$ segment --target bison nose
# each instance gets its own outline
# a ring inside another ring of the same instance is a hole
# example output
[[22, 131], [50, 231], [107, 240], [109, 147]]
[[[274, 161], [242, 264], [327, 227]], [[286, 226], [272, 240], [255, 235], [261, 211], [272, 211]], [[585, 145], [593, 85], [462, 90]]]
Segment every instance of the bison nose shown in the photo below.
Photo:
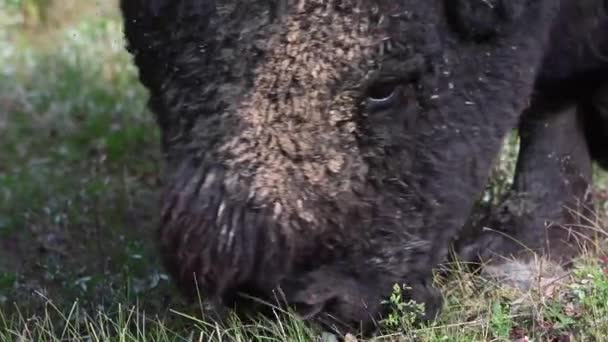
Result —
[[232, 291], [238, 288], [257, 289], [272, 289], [292, 261], [288, 258], [276, 258], [276, 255], [288, 255], [288, 246], [282, 234], [282, 228], [273, 217], [273, 210], [281, 210], [268, 205], [259, 205], [254, 198], [250, 198], [248, 184], [232, 174], [228, 168], [220, 164], [204, 165], [196, 161], [188, 160], [175, 169], [167, 180], [163, 194], [160, 228], [160, 244], [166, 265], [185, 291], [193, 295], [199, 290], [211, 297], [230, 297]]

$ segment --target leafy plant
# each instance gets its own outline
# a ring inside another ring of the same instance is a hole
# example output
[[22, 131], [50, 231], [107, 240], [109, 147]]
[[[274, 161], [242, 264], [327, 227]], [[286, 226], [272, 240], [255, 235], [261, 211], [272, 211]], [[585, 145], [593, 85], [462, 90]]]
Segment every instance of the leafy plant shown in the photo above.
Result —
[[402, 286], [395, 284], [389, 300], [383, 301], [383, 304], [391, 306], [390, 314], [381, 322], [385, 327], [393, 329], [397, 328], [412, 329], [420, 316], [424, 315], [425, 307], [423, 303], [417, 303], [413, 300], [410, 299], [406, 301], [404, 300], [403, 291], [412, 289], [404, 285]]
[[513, 322], [511, 317], [509, 313], [509, 307], [507, 304], [496, 301], [492, 304], [492, 308], [490, 320], [490, 326], [494, 334], [498, 340], [503, 341], [509, 341], [510, 333], [513, 327]]

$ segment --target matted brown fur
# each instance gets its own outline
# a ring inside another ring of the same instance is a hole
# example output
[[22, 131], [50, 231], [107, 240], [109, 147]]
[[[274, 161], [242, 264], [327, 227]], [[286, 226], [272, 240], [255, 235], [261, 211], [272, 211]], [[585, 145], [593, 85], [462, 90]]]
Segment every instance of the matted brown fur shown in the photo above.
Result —
[[[366, 63], [374, 57], [377, 39], [366, 16], [361, 15], [362, 9], [357, 2], [344, 2], [340, 11], [329, 3], [310, 11], [305, 8], [306, 1], [301, 1], [294, 12], [285, 15], [280, 24], [281, 29], [271, 33], [264, 47], [266, 57], [253, 72], [253, 86], [233, 107], [240, 122], [234, 135], [228, 135], [219, 150], [226, 156], [222, 158], [233, 173], [225, 176], [239, 184], [243, 178], [250, 184], [249, 192], [259, 200], [272, 206], [274, 221], [289, 221], [283, 213], [297, 213], [300, 218], [316, 229], [328, 229], [327, 223], [322, 221], [326, 215], [317, 215], [314, 211], [327, 209], [309, 206], [323, 196], [336, 199], [343, 193], [352, 193], [352, 180], [359, 184], [367, 174], [354, 133], [356, 129], [353, 116], [357, 111], [358, 93], [353, 91], [373, 68]], [[307, 231], [313, 234], [323, 233]]]

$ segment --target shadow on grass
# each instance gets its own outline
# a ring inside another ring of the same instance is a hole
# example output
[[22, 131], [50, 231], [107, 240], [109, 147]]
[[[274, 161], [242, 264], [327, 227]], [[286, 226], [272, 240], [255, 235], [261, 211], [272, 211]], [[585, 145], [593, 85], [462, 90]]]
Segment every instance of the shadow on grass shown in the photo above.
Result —
[[147, 94], [137, 81], [137, 75], [124, 48], [119, 19], [108, 17], [92, 17], [75, 23], [53, 37], [53, 47], [38, 48], [24, 33], [14, 32], [10, 39], [0, 37], [0, 145], [0, 288], [0, 308], [6, 316], [18, 310], [25, 315], [42, 312], [49, 299], [60, 307], [70, 307], [76, 299], [83, 309], [111, 309], [117, 303], [138, 303], [142, 309], [149, 308], [156, 313], [165, 312], [171, 298], [178, 300], [159, 262], [154, 242], [156, 226], [160, 164], [158, 132], [152, 116], [146, 109]]

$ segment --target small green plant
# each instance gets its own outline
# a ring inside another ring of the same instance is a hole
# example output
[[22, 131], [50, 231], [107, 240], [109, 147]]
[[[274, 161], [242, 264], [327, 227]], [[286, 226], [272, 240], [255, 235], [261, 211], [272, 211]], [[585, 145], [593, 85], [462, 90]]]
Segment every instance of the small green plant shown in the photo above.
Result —
[[548, 320], [553, 323], [553, 328], [559, 331], [566, 331], [576, 325], [576, 320], [565, 312], [564, 313], [564, 308], [563, 303], [556, 303], [558, 302], [549, 304], [546, 309], [545, 315]]
[[594, 262], [589, 262], [574, 271], [575, 282], [570, 285], [570, 299], [580, 315], [577, 322], [581, 330], [584, 329], [593, 336], [608, 336], [608, 272], [606, 267], [606, 263], [599, 265]]
[[387, 299], [382, 303], [391, 307], [390, 314], [382, 321], [382, 325], [390, 329], [402, 328], [409, 329], [413, 328], [416, 321], [420, 316], [424, 315], [425, 310], [424, 303], [418, 303], [413, 300], [404, 301], [403, 291], [412, 289], [404, 285], [402, 286], [396, 283], [393, 287], [393, 291], [388, 301]]
[[491, 329], [498, 340], [503, 341], [509, 341], [510, 333], [513, 327], [513, 321], [510, 315], [508, 305], [499, 301], [495, 301], [492, 305], [492, 310], [490, 320], [490, 325]]

